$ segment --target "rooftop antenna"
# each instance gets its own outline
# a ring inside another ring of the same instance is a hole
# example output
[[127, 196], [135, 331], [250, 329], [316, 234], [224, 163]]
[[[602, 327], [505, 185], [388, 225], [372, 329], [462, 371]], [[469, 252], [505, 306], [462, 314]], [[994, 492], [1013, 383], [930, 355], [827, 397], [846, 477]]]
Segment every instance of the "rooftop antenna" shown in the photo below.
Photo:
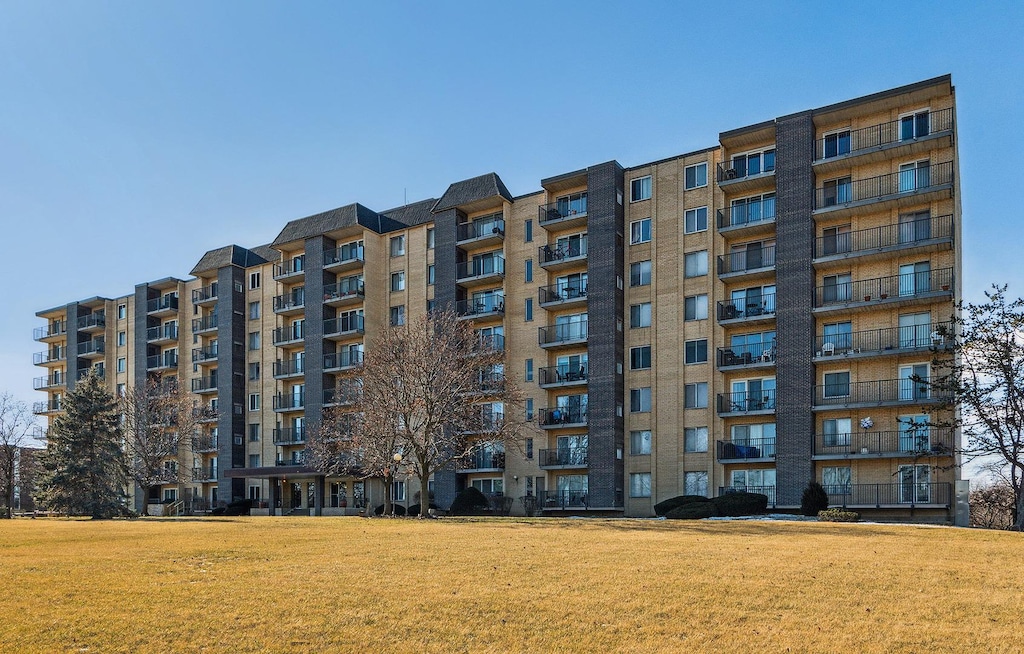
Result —
[[403, 191], [404, 195], [404, 206], [407, 206], [408, 202], [407, 201], [407, 187], [404, 187]]

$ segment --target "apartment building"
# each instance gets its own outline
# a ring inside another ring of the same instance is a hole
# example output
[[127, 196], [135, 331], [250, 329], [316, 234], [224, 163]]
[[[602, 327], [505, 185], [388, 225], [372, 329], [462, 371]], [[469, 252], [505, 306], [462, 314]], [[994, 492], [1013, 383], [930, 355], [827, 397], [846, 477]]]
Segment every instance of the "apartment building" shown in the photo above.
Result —
[[[612, 161], [542, 179], [539, 190], [515, 197], [494, 173], [450, 184], [439, 196], [380, 213], [357, 203], [287, 223], [273, 243], [248, 249], [234, 245], [206, 252], [187, 279], [169, 278], [141, 285], [121, 299], [93, 298], [40, 312], [36, 339], [48, 347], [35, 358], [47, 372], [35, 385], [48, 394], [36, 413], [55, 415], [64, 392], [90, 367], [101, 371], [113, 392], [160, 374], [190, 384], [203, 430], [181, 463], [195, 472], [192, 483], [162, 488], [153, 500], [188, 498], [198, 506], [246, 497], [258, 502], [255, 513], [351, 514], [383, 497], [377, 481], [319, 476], [302, 464], [306, 432], [335, 401], [336, 375], [359, 362], [383, 325], [401, 323], [434, 308], [452, 307], [508, 359], [504, 371], [526, 389], [526, 413], [536, 423], [517, 453], [487, 447], [431, 482], [442, 508], [462, 486], [514, 499], [514, 512], [534, 504], [543, 514], [594, 513], [652, 516], [654, 503], [683, 493], [711, 496], [742, 489], [765, 493], [779, 511], [796, 508], [808, 481], [823, 483], [833, 503], [880, 517], [950, 522], [966, 487], [958, 478], [958, 432], [925, 425], [942, 418], [934, 392], [912, 379], [929, 376], [932, 359], [947, 352], [943, 331], [960, 297], [960, 215], [954, 90], [949, 75], [723, 132], [712, 147], [631, 168]], [[481, 408], [500, 420], [505, 408], [492, 402]], [[400, 503], [413, 503], [400, 479], [395, 488]]]

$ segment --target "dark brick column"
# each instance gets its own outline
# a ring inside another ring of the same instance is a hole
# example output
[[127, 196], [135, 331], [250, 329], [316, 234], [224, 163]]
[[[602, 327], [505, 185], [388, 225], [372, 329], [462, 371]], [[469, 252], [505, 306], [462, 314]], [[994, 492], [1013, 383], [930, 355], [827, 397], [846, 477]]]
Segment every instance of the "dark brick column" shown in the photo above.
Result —
[[[78, 358], [79, 345], [78, 336], [78, 327], [79, 307], [78, 303], [68, 303], [66, 310], [67, 321], [66, 344], [66, 374], [67, 390], [72, 390], [77, 382], [79, 373]], [[47, 345], [48, 350], [53, 346]]]
[[133, 335], [134, 347], [134, 362], [130, 384], [137, 388], [144, 388], [147, 380], [147, 362], [148, 352], [147, 335], [148, 323], [147, 308], [149, 297], [149, 289], [148, 284], [140, 284], [135, 286], [134, 311], [134, 321], [135, 327]]
[[[457, 289], [456, 284], [456, 233], [459, 216], [456, 208], [435, 214], [435, 287], [435, 305], [438, 310], [455, 310]], [[457, 477], [453, 465], [448, 468], [434, 473], [435, 504], [442, 510], [447, 510], [454, 499], [457, 489]]]
[[246, 334], [244, 286], [245, 270], [235, 266], [227, 266], [217, 271], [218, 297], [215, 307], [218, 323], [217, 335], [218, 347], [218, 499], [229, 502], [245, 497], [245, 478], [225, 478], [226, 469], [245, 467], [245, 420], [247, 405], [245, 394], [245, 344]]
[[305, 310], [304, 341], [305, 355], [305, 385], [304, 412], [307, 430], [315, 428], [321, 422], [324, 388], [323, 364], [324, 360], [324, 297], [325, 275], [323, 269], [323, 252], [334, 247], [330, 241], [321, 236], [306, 239], [305, 246], [304, 276]]

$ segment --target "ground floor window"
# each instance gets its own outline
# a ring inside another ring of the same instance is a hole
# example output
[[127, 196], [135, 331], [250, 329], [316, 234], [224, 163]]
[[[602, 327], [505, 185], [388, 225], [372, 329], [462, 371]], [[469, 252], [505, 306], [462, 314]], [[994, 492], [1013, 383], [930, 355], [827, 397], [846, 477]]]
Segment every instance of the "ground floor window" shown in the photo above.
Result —
[[472, 480], [471, 485], [485, 495], [499, 495], [503, 494], [503, 478], [485, 478], [483, 479], [476, 479]]
[[342, 508], [347, 507], [347, 485], [344, 483], [332, 482], [330, 486], [330, 508]]
[[177, 489], [173, 488], [168, 488], [163, 490], [163, 501], [167, 503], [175, 502], [177, 499]]
[[708, 497], [708, 473], [705, 471], [684, 472], [684, 494], [689, 495], [696, 495]]

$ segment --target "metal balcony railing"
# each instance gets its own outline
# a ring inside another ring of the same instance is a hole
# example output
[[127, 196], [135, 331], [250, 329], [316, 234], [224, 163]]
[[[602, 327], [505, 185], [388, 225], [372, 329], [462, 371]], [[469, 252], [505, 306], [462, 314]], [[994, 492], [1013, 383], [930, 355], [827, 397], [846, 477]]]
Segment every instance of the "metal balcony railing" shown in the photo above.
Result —
[[588, 447], [564, 447], [566, 448], [546, 449], [540, 449], [538, 453], [539, 455], [539, 466], [542, 468], [553, 467], [586, 467], [588, 464]]
[[172, 310], [177, 311], [179, 307], [179, 301], [178, 297], [169, 295], [148, 300], [147, 305], [147, 313], [152, 313], [162, 311], [168, 311]]
[[562, 324], [556, 324], [538, 328], [538, 341], [541, 346], [575, 342], [577, 341], [582, 342], [588, 340], [588, 321], [584, 320], [585, 321]]
[[744, 157], [740, 157], [727, 162], [721, 162], [717, 164], [717, 181], [721, 183], [763, 175], [775, 173], [775, 160], [774, 151], [770, 151], [770, 156], [764, 153], [756, 159], [756, 165], [751, 165], [755, 160]]
[[724, 441], [718, 441], [716, 445], [717, 457], [720, 462], [727, 461], [740, 461], [752, 459], [774, 458], [776, 453], [776, 440], [773, 436], [768, 438], [751, 438], [742, 442]]
[[199, 407], [194, 407], [192, 411], [193, 417], [200, 422], [216, 420], [219, 417], [218, 408], [213, 406], [201, 406]]
[[719, 322], [725, 320], [758, 318], [775, 315], [776, 293], [766, 293], [759, 296], [758, 300], [754, 301], [739, 300], [728, 302], [717, 302], [717, 314]]
[[201, 453], [212, 452], [217, 451], [218, 447], [217, 437], [212, 436], [206, 436], [202, 437], [192, 437], [192, 448], [194, 452]]
[[303, 273], [304, 269], [304, 259], [300, 257], [291, 259], [275, 265], [273, 275], [275, 279]]
[[826, 485], [824, 487], [829, 497], [829, 506], [872, 507], [910, 505], [927, 505], [950, 506], [951, 498], [951, 484], [947, 482], [936, 483], [909, 481], [902, 483]]
[[503, 237], [505, 232], [505, 222], [502, 218], [492, 220], [480, 220], [457, 225], [457, 232], [456, 237], [458, 242], [493, 236]]
[[198, 482], [206, 482], [218, 480], [218, 466], [209, 466], [207, 467], [198, 467], [192, 469], [192, 480]]
[[106, 324], [105, 313], [99, 312], [94, 312], [78, 318], [77, 321], [77, 329], [82, 330], [82, 329], [99, 328], [105, 327]]
[[480, 351], [489, 351], [500, 352], [505, 350], [505, 339], [503, 334], [494, 334], [490, 335], [483, 335], [479, 336], [477, 346]]
[[279, 360], [275, 361], [273, 368], [273, 375], [276, 377], [304, 373], [304, 368], [305, 358], [295, 359]]
[[276, 445], [295, 445], [305, 443], [306, 437], [304, 426], [297, 428], [275, 428], [273, 431], [273, 443]]
[[856, 431], [849, 433], [815, 434], [814, 454], [826, 456], [872, 455], [933, 456], [950, 456], [954, 453], [955, 435], [951, 428], [930, 427], [924, 425], [903, 431]]
[[324, 320], [323, 327], [325, 336], [330, 335], [354, 333], [364, 333], [364, 316], [356, 314], [357, 315], [347, 315], [337, 318], [332, 318]]
[[178, 340], [178, 329], [176, 325], [171, 326], [157, 326], [148, 328], [146, 333], [147, 341], [164, 340]]
[[[565, 425], [583, 425], [587, 424], [587, 408], [580, 406], [572, 406], [568, 407], [543, 408], [538, 411], [538, 423], [543, 427], [555, 427]], [[582, 396], [572, 396], [578, 398]]]
[[483, 393], [491, 393], [499, 391], [505, 388], [506, 383], [506, 379], [503, 373], [499, 372], [489, 372], [481, 371], [478, 376], [478, 390]]
[[820, 258], [834, 255], [870, 252], [884, 248], [903, 246], [911, 246], [929, 240], [953, 239], [953, 215], [945, 215], [924, 218], [877, 227], [815, 238], [814, 258]]
[[892, 196], [928, 191], [953, 182], [953, 162], [942, 162], [874, 177], [825, 186], [815, 190], [815, 211], [852, 203], [883, 199]]
[[950, 344], [948, 334], [952, 333], [953, 326], [951, 322], [928, 324], [860, 331], [842, 334], [820, 335], [815, 338], [815, 356], [832, 356], [837, 355], [907, 351], [905, 350], [941, 349]]
[[336, 283], [325, 285], [324, 290], [324, 301], [327, 302], [350, 298], [365, 297], [365, 287], [363, 278], [358, 276], [354, 276], [343, 279]]
[[34, 353], [33, 358], [33, 363], [37, 365], [45, 363], [60, 361], [65, 360], [67, 356], [67, 351], [66, 346], [56, 346], [42, 352]]
[[92, 339], [94, 340], [78, 343], [78, 356], [85, 356], [95, 354], [101, 354], [105, 353], [105, 343], [104, 339]]
[[555, 490], [553, 491], [546, 491], [541, 499], [541, 508], [549, 510], [584, 509], [589, 507], [588, 490]]
[[166, 353], [159, 355], [147, 356], [147, 369], [155, 369], [176, 367], [178, 364], [178, 357], [176, 353]]
[[296, 322], [289, 326], [275, 328], [272, 334], [272, 341], [275, 345], [288, 342], [304, 340], [304, 322]]
[[881, 403], [894, 404], [899, 403], [916, 404], [941, 402], [950, 399], [948, 391], [931, 387], [927, 379], [919, 381], [906, 377], [907, 378], [823, 384], [815, 386], [815, 405], [819, 406]]
[[914, 118], [912, 128], [908, 134], [903, 120], [891, 121], [851, 131], [845, 138], [841, 136], [831, 139], [817, 139], [815, 147], [815, 161], [873, 150], [889, 145], [904, 142], [909, 142], [932, 134], [952, 130], [954, 121], [953, 108], [930, 112], [926, 123]]
[[37, 402], [33, 403], [33, 414], [41, 414], [58, 411], [62, 410], [62, 402], [58, 399], [50, 399], [52, 400]]
[[218, 295], [218, 283], [213, 283], [211, 284], [192, 291], [192, 300], [193, 304], [197, 304], [217, 299]]
[[468, 316], [482, 315], [494, 313], [505, 313], [504, 294], [493, 294], [481, 297], [461, 300], [456, 303], [456, 312], [461, 316]]
[[363, 352], [354, 350], [345, 350], [341, 352], [331, 353], [324, 355], [324, 369], [344, 368], [361, 365], [363, 358]]
[[277, 410], [303, 409], [304, 405], [304, 393], [292, 394], [280, 394], [273, 396], [273, 409]]
[[777, 352], [776, 343], [773, 341], [768, 343], [754, 343], [718, 348], [717, 353], [717, 361], [719, 367], [737, 366], [775, 363]]
[[950, 292], [953, 284], [953, 268], [945, 268], [907, 273], [878, 278], [839, 283], [816, 287], [814, 307], [818, 308], [832, 305], [892, 298], [906, 299], [938, 292]]
[[34, 378], [33, 383], [33, 389], [38, 390], [66, 385], [66, 374], [60, 374], [58, 373]]
[[287, 311], [304, 307], [304, 288], [299, 288], [288, 293], [273, 297], [273, 308], [275, 312]]
[[538, 261], [542, 267], [546, 264], [585, 259], [588, 254], [588, 247], [586, 239], [582, 239], [578, 241], [574, 241], [561, 245], [556, 244], [550, 245], [545, 245], [538, 248]]
[[67, 333], [67, 324], [64, 320], [59, 320], [48, 323], [46, 326], [33, 328], [33, 340], [40, 340], [51, 337], [63, 335]]
[[323, 265], [326, 267], [334, 265], [353, 263], [364, 263], [364, 246], [351, 243], [337, 248], [324, 250], [324, 261]]
[[219, 344], [214, 344], [206, 347], [193, 349], [192, 357], [194, 362], [200, 362], [210, 360], [214, 360], [218, 358], [219, 350]]
[[461, 471], [470, 470], [492, 469], [501, 470], [505, 469], [505, 461], [506, 457], [504, 451], [491, 448], [482, 448], [476, 450], [467, 456], [460, 459], [457, 464], [457, 469]]
[[564, 199], [545, 205], [541, 205], [538, 210], [538, 223], [541, 225], [552, 222], [571, 217], [584, 217], [587, 213], [587, 194], [583, 193], [575, 196], [571, 199]]
[[198, 392], [217, 388], [218, 379], [217, 376], [205, 376], [203, 377], [195, 378], [191, 380], [191, 386], [192, 392]]
[[775, 266], [776, 254], [776, 245], [767, 245], [759, 248], [752, 248], [723, 255], [717, 256], [718, 275], [747, 272], [754, 270], [770, 268]]
[[192, 319], [192, 332], [200, 332], [215, 329], [218, 327], [218, 321], [217, 314], [213, 314], [200, 318]]
[[538, 296], [539, 304], [543, 305], [550, 303], [567, 301], [586, 298], [588, 291], [588, 283], [577, 283], [571, 284], [561, 283], [538, 288]]
[[345, 405], [357, 402], [360, 398], [360, 392], [358, 388], [348, 388], [342, 389], [332, 388], [328, 388], [323, 390], [323, 404], [326, 405], [332, 404]]
[[503, 257], [499, 255], [494, 255], [489, 257], [476, 259], [471, 261], [461, 262], [457, 264], [456, 273], [457, 280], [494, 275], [498, 275], [503, 276], [505, 272], [505, 261]]
[[776, 221], [775, 204], [774, 198], [768, 198], [759, 202], [744, 204], [739, 204], [726, 208], [717, 210], [717, 225], [719, 229], [774, 223]]
[[571, 367], [569, 365], [545, 367], [538, 369], [538, 381], [541, 386], [560, 384], [566, 384], [580, 382], [585, 382], [588, 378], [589, 368], [587, 362], [579, 365]]
[[718, 414], [731, 413], [744, 413], [760, 411], [775, 411], [776, 393], [775, 389], [767, 389], [759, 392], [745, 391], [717, 394]]

